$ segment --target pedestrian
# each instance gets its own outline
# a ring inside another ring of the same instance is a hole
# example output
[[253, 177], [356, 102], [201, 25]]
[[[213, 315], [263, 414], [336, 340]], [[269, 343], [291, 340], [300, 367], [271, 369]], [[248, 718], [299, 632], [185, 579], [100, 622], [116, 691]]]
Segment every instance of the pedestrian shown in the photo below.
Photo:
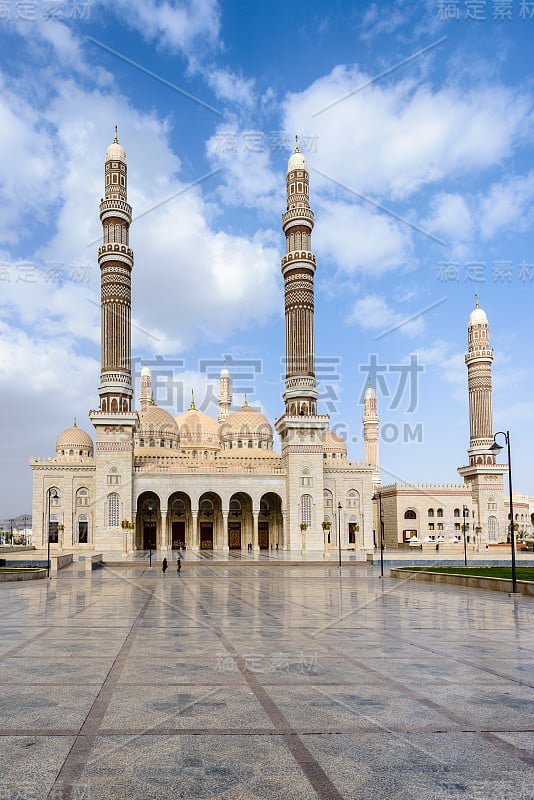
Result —
[[162, 573], [165, 574], [167, 570], [168, 566], [168, 562], [166, 558], [163, 558], [162, 565]]
[[180, 555], [178, 555], [177, 562], [177, 572], [180, 573], [181, 571], [181, 560]]

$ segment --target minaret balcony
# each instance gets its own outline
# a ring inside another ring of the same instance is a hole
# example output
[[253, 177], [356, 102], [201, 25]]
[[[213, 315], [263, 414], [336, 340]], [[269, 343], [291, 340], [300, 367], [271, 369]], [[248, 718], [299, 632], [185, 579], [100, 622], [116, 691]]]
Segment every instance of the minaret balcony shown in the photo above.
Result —
[[110, 217], [116, 217], [124, 220], [130, 224], [132, 220], [132, 207], [124, 200], [112, 198], [112, 199], [103, 200], [100, 204], [100, 217], [101, 221]]
[[316, 257], [314, 253], [310, 251], [294, 251], [284, 255], [282, 258], [281, 263], [282, 268], [288, 264], [295, 262], [308, 261], [315, 266], [316, 262]]
[[299, 220], [307, 220], [313, 227], [314, 219], [314, 212], [309, 207], [303, 206], [302, 207], [289, 209], [282, 216], [282, 225], [284, 230], [289, 223]]

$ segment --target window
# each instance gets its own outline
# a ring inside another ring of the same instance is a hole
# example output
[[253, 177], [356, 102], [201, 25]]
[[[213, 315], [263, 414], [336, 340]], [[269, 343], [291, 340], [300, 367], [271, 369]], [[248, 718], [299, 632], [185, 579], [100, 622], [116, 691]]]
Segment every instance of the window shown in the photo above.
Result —
[[406, 511], [404, 515], [404, 519], [412, 519], [412, 520], [417, 518], [416, 516], [416, 512], [413, 510], [410, 509]]
[[437, 511], [437, 517], [443, 517], [443, 510], [442, 508], [438, 508]]
[[89, 494], [87, 489], [82, 489], [78, 490], [76, 497], [76, 504], [79, 506], [89, 506]]
[[175, 499], [172, 504], [172, 509], [173, 513], [177, 516], [181, 516], [185, 514], [185, 502], [181, 499]]
[[428, 517], [432, 518], [433, 516], [434, 518], [434, 510], [433, 508], [429, 508], [427, 514], [428, 512]]
[[120, 482], [120, 477], [118, 471], [116, 467], [110, 467], [109, 473], [107, 477], [107, 481], [108, 485], [118, 485]]
[[248, 442], [248, 448], [252, 448], [253, 447], [253, 443], [250, 439]]
[[154, 439], [150, 439], [149, 442], [149, 446], [151, 447], [155, 447], [155, 441]]
[[78, 518], [78, 543], [82, 543], [86, 544], [88, 541], [88, 519], [86, 515], [80, 515]]
[[461, 530], [461, 526], [460, 523], [455, 523], [454, 526], [455, 531], [459, 531]]
[[429, 530], [433, 531], [435, 528], [434, 523], [428, 523], [428, 530]]
[[348, 492], [347, 497], [346, 504], [348, 508], [357, 508], [359, 505], [359, 496], [357, 492], [353, 490]]
[[242, 440], [238, 440], [237, 446], [239, 447], [237, 448], [241, 448], [243, 447], [243, 443]]
[[307, 526], [311, 526], [311, 517], [312, 499], [310, 495], [303, 495], [301, 498], [301, 522], [306, 524]]
[[454, 517], [456, 517], [456, 518], [460, 517], [460, 510], [459, 508], [455, 508], [454, 511]]
[[165, 447], [165, 443], [164, 439], [161, 439], [160, 442], [160, 447]]
[[113, 493], [108, 496], [108, 527], [113, 528], [119, 527], [119, 496], [117, 493]]
[[325, 508], [332, 508], [333, 504], [332, 492], [328, 489], [324, 489], [323, 492], [323, 504]]
[[444, 526], [443, 523], [437, 523], [437, 529], [438, 531], [442, 531], [444, 530]]

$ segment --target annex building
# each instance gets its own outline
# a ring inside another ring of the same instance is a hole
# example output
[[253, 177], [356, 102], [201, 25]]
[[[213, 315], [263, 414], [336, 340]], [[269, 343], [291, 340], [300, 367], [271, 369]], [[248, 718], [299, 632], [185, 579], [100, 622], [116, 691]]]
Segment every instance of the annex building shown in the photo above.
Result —
[[98, 388], [99, 407], [88, 413], [95, 432], [91, 435], [75, 424], [57, 437], [55, 456], [30, 460], [33, 477], [33, 544], [45, 547], [48, 534], [51, 548], [124, 552], [140, 550], [274, 550], [325, 553], [340, 546], [361, 553], [374, 551], [382, 524], [387, 545], [398, 546], [429, 532], [431, 523], [448, 535], [454, 534], [467, 506], [470, 527], [479, 544], [507, 538], [503, 485], [507, 465], [497, 465], [488, 450], [493, 441], [491, 397], [491, 352], [486, 314], [477, 306], [469, 318], [467, 362], [471, 434], [467, 465], [458, 469], [464, 482], [453, 486], [409, 487], [397, 484], [381, 488], [378, 458], [379, 422], [376, 393], [371, 385], [364, 394], [364, 462], [349, 463], [345, 441], [329, 429], [329, 417], [317, 409], [314, 345], [314, 278], [317, 264], [311, 241], [315, 218], [309, 202], [309, 175], [306, 161], [297, 145], [287, 165], [287, 207], [281, 219], [287, 245], [281, 263], [285, 292], [286, 371], [282, 414], [275, 424], [282, 452], [274, 450], [274, 430], [265, 416], [246, 402], [237, 410], [232, 403], [231, 375], [226, 367], [220, 373], [219, 412], [217, 420], [197, 409], [193, 397], [190, 408], [176, 417], [154, 403], [149, 367], [142, 369], [139, 399], [134, 399], [131, 363], [131, 281], [135, 258], [128, 239], [133, 210], [127, 200], [127, 165], [125, 152], [116, 137], [105, 153], [105, 194], [99, 206], [104, 238], [97, 254], [101, 273], [101, 370]]

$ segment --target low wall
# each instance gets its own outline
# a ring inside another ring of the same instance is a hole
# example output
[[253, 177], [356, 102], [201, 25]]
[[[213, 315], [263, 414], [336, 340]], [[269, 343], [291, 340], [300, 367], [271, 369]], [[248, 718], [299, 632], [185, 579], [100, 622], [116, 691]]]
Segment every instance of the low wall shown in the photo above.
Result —
[[85, 554], [85, 571], [92, 571], [95, 565], [101, 567], [103, 560], [103, 556], [102, 552], [97, 554]]
[[65, 567], [69, 564], [73, 562], [73, 553], [67, 553], [59, 555], [51, 555], [50, 560], [50, 573], [57, 573], [61, 569]]
[[[392, 578], [425, 582], [430, 582], [440, 584], [464, 586], [471, 588], [512, 593], [512, 580], [510, 579], [471, 576], [467, 575], [440, 573], [421, 571], [410, 571], [406, 569], [392, 568], [390, 572]], [[521, 581], [517, 581], [517, 593], [520, 594], [534, 597], [534, 582]]]
[[27, 570], [22, 570], [15, 572], [0, 573], [0, 582], [6, 582], [23, 581], [36, 580], [46, 578], [46, 569]]

